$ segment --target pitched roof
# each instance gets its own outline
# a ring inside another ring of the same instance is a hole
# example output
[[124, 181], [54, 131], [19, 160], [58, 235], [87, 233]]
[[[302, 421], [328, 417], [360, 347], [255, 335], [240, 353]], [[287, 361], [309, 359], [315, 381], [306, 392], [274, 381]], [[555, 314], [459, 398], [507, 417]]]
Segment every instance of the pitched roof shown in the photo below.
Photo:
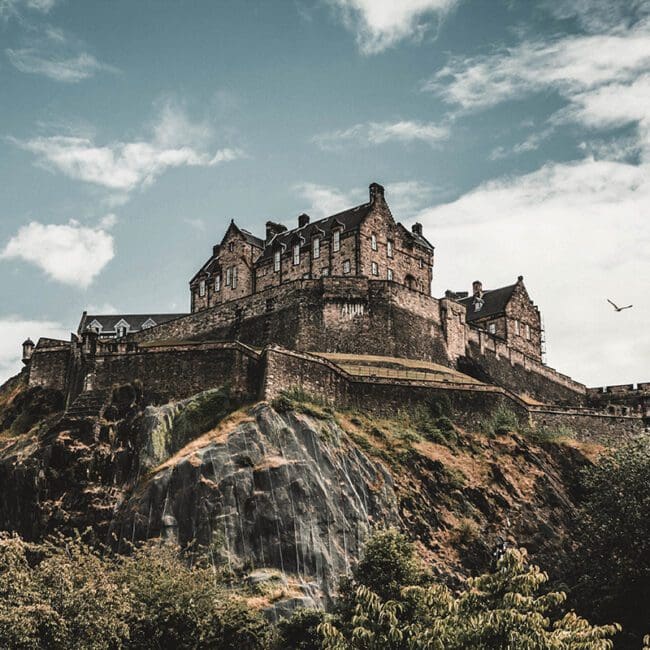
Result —
[[479, 310], [475, 309], [473, 296], [468, 296], [457, 301], [466, 306], [467, 312], [467, 321], [469, 322], [504, 313], [507, 304], [512, 296], [517, 284], [515, 284], [503, 287], [497, 289], [484, 291], [482, 296], [483, 304]]
[[122, 320], [126, 321], [129, 325], [130, 331], [136, 331], [141, 330], [143, 325], [150, 319], [154, 321], [156, 325], [187, 315], [188, 314], [122, 314], [108, 315], [86, 314], [82, 320], [79, 327], [79, 334], [83, 328], [87, 329], [93, 321], [97, 321], [101, 326], [101, 332], [114, 332], [117, 324]]
[[322, 232], [326, 238], [330, 235], [335, 225], [339, 224], [343, 226], [344, 230], [351, 230], [356, 228], [369, 213], [372, 208], [372, 203], [369, 202], [352, 208], [294, 229], [281, 232], [274, 236], [270, 243], [264, 250], [259, 260], [272, 257], [274, 247], [278, 244], [288, 246], [292, 239], [297, 235], [303, 238], [306, 243], [310, 242], [312, 235]]

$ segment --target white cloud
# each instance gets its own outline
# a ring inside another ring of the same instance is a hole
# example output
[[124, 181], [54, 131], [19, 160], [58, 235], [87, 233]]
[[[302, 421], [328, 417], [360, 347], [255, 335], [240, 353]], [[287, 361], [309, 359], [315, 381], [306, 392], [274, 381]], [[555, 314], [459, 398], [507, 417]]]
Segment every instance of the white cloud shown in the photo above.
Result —
[[20, 16], [21, 10], [25, 9], [45, 14], [49, 13], [53, 8], [57, 4], [58, 0], [0, 0], [0, 18], [7, 19], [14, 16]]
[[48, 52], [33, 48], [8, 49], [4, 50], [12, 65], [21, 72], [32, 74], [40, 74], [58, 82], [75, 83], [90, 78], [97, 72], [102, 71], [116, 72], [115, 68], [99, 62], [93, 55], [84, 52], [72, 55]]
[[404, 40], [420, 40], [431, 27], [432, 22], [438, 22], [458, 4], [457, 0], [328, 0], [338, 10], [346, 27], [355, 34], [360, 51], [367, 55], [376, 54]]
[[[574, 163], [548, 164], [532, 174], [487, 182], [451, 203], [424, 210], [419, 216], [429, 238], [437, 247], [437, 265], [434, 274], [435, 292], [441, 295], [445, 289], [468, 290], [473, 279], [481, 279], [488, 288], [512, 283], [522, 273], [532, 297], [540, 307], [546, 323], [550, 365], [591, 384], [643, 381], [648, 379], [647, 360], [650, 354], [650, 303], [644, 299], [650, 274], [650, 172], [650, 166], [585, 159]], [[617, 315], [605, 301], [608, 297], [616, 302], [633, 303], [634, 309]]]
[[158, 121], [152, 126], [153, 136], [149, 141], [144, 139], [131, 142], [115, 142], [98, 146], [92, 138], [61, 135], [34, 138], [26, 141], [11, 139], [14, 143], [37, 156], [38, 164], [50, 170], [58, 171], [71, 178], [104, 187], [117, 192], [117, 204], [124, 201], [124, 194], [150, 184], [159, 176], [170, 168], [186, 166], [210, 167], [242, 157], [243, 153], [237, 148], [222, 148], [213, 153], [208, 153], [194, 145], [199, 141], [213, 135], [206, 125], [194, 125], [180, 109], [165, 105]]
[[312, 183], [302, 183], [294, 187], [295, 191], [303, 198], [309, 202], [309, 207], [304, 211], [314, 218], [320, 218], [332, 215], [367, 201], [367, 194], [363, 190], [357, 189], [348, 192], [344, 192], [336, 188]]
[[35, 343], [41, 337], [69, 340], [71, 331], [59, 323], [47, 320], [24, 319], [17, 316], [1, 316], [0, 321], [0, 386], [9, 378], [18, 373], [22, 366], [22, 344], [29, 336]]
[[73, 286], [87, 288], [114, 256], [114, 244], [113, 237], [101, 227], [94, 228], [83, 226], [74, 220], [64, 225], [33, 222], [20, 228], [17, 234], [12, 237], [0, 253], [0, 259], [19, 259], [37, 266], [51, 278], [59, 282]]
[[375, 122], [361, 123], [347, 129], [320, 134], [313, 138], [313, 142], [323, 150], [337, 150], [345, 147], [352, 143], [363, 146], [384, 144], [388, 142], [410, 143], [418, 141], [435, 147], [442, 141], [448, 139], [450, 132], [448, 126], [427, 122], [403, 120], [396, 122]]
[[496, 105], [504, 101], [520, 98], [530, 93], [552, 88], [567, 96], [597, 88], [607, 84], [631, 82], [650, 66], [650, 25], [642, 23], [627, 31], [598, 34], [568, 36], [551, 41], [533, 42], [528, 41], [492, 54], [464, 59], [454, 58], [424, 85], [424, 89], [436, 92], [447, 102], [465, 109], [480, 109]]

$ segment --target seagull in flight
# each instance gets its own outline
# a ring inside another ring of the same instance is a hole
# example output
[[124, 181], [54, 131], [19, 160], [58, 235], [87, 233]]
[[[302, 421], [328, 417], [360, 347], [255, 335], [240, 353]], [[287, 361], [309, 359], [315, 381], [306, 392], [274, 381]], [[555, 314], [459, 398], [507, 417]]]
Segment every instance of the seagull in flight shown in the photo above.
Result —
[[621, 307], [617, 306], [613, 301], [611, 301], [608, 297], [607, 302], [609, 302], [617, 312], [633, 307], [631, 304], [626, 306]]

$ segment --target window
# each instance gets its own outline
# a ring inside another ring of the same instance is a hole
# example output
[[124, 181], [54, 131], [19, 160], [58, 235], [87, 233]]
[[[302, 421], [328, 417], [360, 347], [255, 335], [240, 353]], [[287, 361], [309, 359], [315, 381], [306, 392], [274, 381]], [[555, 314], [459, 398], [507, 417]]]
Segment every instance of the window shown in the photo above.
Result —
[[325, 277], [329, 276], [329, 267], [324, 267], [321, 272], [321, 274], [324, 278]]
[[494, 323], [489, 323], [488, 328], [488, 332], [493, 335], [496, 334], [496, 324]]
[[387, 274], [387, 278], [389, 281], [393, 281], [393, 271], [392, 269], [388, 269]]
[[377, 239], [376, 234], [372, 233], [371, 236], [371, 247], [373, 251], [377, 251], [378, 250], [377, 243]]
[[274, 252], [274, 270], [275, 272], [280, 271], [281, 258], [281, 254], [279, 249]]
[[333, 252], [338, 252], [340, 249], [340, 230], [335, 230], [333, 233]]
[[215, 292], [219, 292], [221, 288], [221, 276], [220, 274], [215, 277], [215, 279], [214, 288]]
[[372, 275], [377, 276], [378, 274], [378, 266], [376, 262], [372, 262], [371, 267], [371, 269]]
[[238, 267], [233, 267], [232, 272], [232, 290], [236, 289], [237, 285], [238, 273]]
[[313, 239], [312, 244], [312, 254], [314, 259], [318, 259], [320, 256], [320, 238], [317, 237]]
[[206, 284], [205, 280], [201, 280], [199, 284], [199, 295], [203, 298], [206, 294]]
[[514, 332], [516, 336], [520, 335], [520, 325], [518, 320], [515, 320], [514, 323]]
[[346, 274], [350, 273], [350, 262], [349, 260], [345, 260], [343, 264], [343, 270], [344, 274]]
[[295, 265], [299, 265], [300, 261], [300, 245], [298, 244], [294, 244], [293, 249], [293, 264]]
[[531, 338], [531, 333], [530, 326], [527, 324], [525, 324], [525, 336], [527, 340], [530, 340]]
[[390, 258], [394, 257], [393, 256], [393, 242], [390, 240], [388, 240], [387, 243], [387, 256]]
[[422, 258], [419, 258], [419, 267], [421, 270], [424, 266], [424, 262]]
[[233, 253], [235, 246], [234, 242], [229, 242], [228, 246], [228, 250]]
[[231, 282], [232, 272], [231, 266], [226, 269], [226, 283], [225, 281], [226, 286], [231, 286]]

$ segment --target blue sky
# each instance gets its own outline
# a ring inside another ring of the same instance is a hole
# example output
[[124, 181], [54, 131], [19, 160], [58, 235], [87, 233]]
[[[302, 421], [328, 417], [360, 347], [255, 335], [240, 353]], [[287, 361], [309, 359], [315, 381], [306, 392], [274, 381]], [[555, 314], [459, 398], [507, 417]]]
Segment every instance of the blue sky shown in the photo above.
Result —
[[[568, 0], [292, 0], [272, 2], [137, 0], [0, 0], [0, 381], [19, 368], [18, 346], [26, 336], [70, 336], [83, 309], [120, 312], [181, 311], [188, 309], [188, 280], [208, 256], [230, 219], [259, 234], [268, 218], [291, 224], [303, 210], [316, 217], [365, 201], [369, 182], [382, 182], [395, 217], [407, 223], [419, 220], [436, 248], [433, 291], [439, 297], [448, 288], [467, 290], [476, 278], [489, 288], [512, 283], [521, 273], [546, 322], [549, 364], [591, 385], [650, 380], [650, 309], [646, 297], [650, 265], [650, 1]], [[616, 314], [606, 302], [607, 297], [635, 308]]]

